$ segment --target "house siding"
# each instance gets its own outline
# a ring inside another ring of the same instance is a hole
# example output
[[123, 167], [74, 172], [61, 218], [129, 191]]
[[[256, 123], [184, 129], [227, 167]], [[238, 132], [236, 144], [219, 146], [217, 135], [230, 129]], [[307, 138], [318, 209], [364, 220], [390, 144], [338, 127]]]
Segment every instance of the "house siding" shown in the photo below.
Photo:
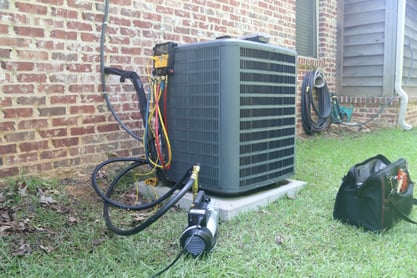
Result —
[[[395, 79], [397, 24], [397, 18], [398, 0], [392, 0], [345, 0], [339, 3], [339, 13], [340, 23], [338, 37], [339, 42], [338, 49], [338, 65], [337, 94], [342, 105], [355, 107], [353, 116], [354, 122], [365, 123], [369, 126], [378, 127], [390, 127], [398, 125], [399, 101], [394, 89]], [[406, 0], [405, 39], [403, 62], [403, 74], [402, 79], [404, 88], [409, 97], [407, 108], [406, 122], [412, 125], [417, 123], [416, 115], [417, 95], [417, 73], [414, 69], [414, 54], [417, 50], [415, 35], [417, 30], [416, 17], [417, 0]]]
[[391, 95], [393, 86], [393, 80], [392, 76], [386, 73], [394, 73], [393, 58], [395, 55], [395, 28], [392, 10], [391, 0], [382, 1], [378, 0], [367, 1], [349, 0], [345, 0], [343, 6], [341, 35], [341, 54], [340, 75], [338, 91], [349, 96], [378, 96]]

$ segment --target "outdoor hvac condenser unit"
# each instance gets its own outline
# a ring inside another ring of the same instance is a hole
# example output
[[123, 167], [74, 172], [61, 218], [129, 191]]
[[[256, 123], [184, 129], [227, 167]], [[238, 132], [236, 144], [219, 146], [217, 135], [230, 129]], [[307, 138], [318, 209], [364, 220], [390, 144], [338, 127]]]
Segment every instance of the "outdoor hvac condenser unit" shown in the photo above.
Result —
[[178, 181], [193, 164], [199, 162], [201, 166], [199, 177], [199, 184], [202, 189], [212, 193], [224, 195], [237, 195], [284, 180], [294, 173], [295, 156], [296, 68], [296, 53], [291, 50], [267, 44], [235, 39], [222, 39], [178, 46], [175, 50], [174, 75], [170, 76], [169, 83], [167, 113], [167, 122], [173, 157], [172, 165], [166, 176], [168, 180]]

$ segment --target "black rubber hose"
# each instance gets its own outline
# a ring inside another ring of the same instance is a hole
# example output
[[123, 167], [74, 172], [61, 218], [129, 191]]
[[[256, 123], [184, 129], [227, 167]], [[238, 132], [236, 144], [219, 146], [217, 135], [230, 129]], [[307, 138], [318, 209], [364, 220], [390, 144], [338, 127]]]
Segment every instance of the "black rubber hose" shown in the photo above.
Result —
[[[139, 225], [133, 228], [129, 229], [121, 229], [115, 226], [111, 220], [109, 213], [109, 208], [111, 204], [107, 202], [104, 203], [103, 213], [106, 225], [110, 230], [117, 234], [125, 236], [131, 235], [139, 232], [143, 230], [159, 219], [163, 215], [171, 208], [191, 189], [193, 185], [195, 180], [190, 177], [187, 182], [181, 190], [176, 194], [161, 208], [154, 214]], [[114, 186], [110, 186], [106, 194], [106, 198], [110, 198], [114, 188]], [[181, 180], [185, 180], [191, 173], [191, 169]], [[180, 182], [176, 184], [181, 184]]]
[[[146, 116], [146, 107], [147, 101], [145, 92], [139, 76], [135, 72], [131, 71], [126, 71], [114, 68], [105, 67], [104, 62], [104, 53], [105, 35], [106, 31], [108, 14], [109, 10], [109, 1], [105, 0], [104, 13], [102, 23], [102, 27], [100, 39], [100, 63], [101, 81], [102, 93], [108, 108], [115, 119], [124, 130], [131, 136], [138, 141], [142, 143], [142, 138], [136, 134], [129, 128], [125, 125], [114, 110], [112, 105], [109, 99], [106, 89], [106, 81], [105, 74], [113, 74], [121, 76], [120, 81], [123, 82], [127, 78], [133, 83], [139, 103], [138, 104], [143, 123], [145, 126]], [[154, 144], [152, 136], [149, 136], [146, 143], [151, 156], [157, 152], [154, 149]]]
[[[138, 104], [143, 124], [145, 127], [147, 118], [146, 116], [147, 108], [147, 101], [145, 92], [139, 76], [136, 72], [131, 71], [127, 71], [115, 68], [107, 67], [103, 69], [105, 74], [111, 74], [120, 76], [120, 82], [124, 82], [126, 78], [130, 80], [134, 86], [138, 100]], [[107, 93], [103, 95], [108, 108], [111, 113], [120, 126], [131, 136], [138, 141], [142, 143], [142, 138], [133, 132], [130, 128], [126, 126], [115, 111], [108, 97]], [[147, 137], [145, 142], [146, 146], [147, 153], [147, 157], [150, 157], [153, 161], [157, 161], [157, 152], [155, 148], [155, 140], [151, 133], [147, 133]], [[158, 178], [161, 178], [160, 171], [162, 170], [157, 169]]]
[[[322, 72], [318, 70], [316, 71], [308, 72], [304, 77], [302, 84], [301, 93], [301, 104], [302, 124], [304, 129], [307, 134], [311, 134], [327, 129], [330, 123], [331, 103], [330, 96], [327, 85], [324, 79]], [[317, 105], [315, 102], [313, 94], [315, 90], [317, 97]], [[313, 119], [312, 114], [312, 107], [316, 116], [316, 120]], [[319, 86], [317, 83], [319, 77], [322, 83]]]
[[[136, 72], [130, 71], [125, 71], [120, 69], [107, 67], [105, 68], [104, 69], [104, 73], [109, 74], [117, 75], [120, 76], [120, 82], [124, 82], [126, 78], [130, 80], [134, 86], [138, 100], [139, 109], [141, 114], [142, 120], [145, 121], [146, 117], [146, 105], [147, 101], [145, 92], [139, 76]], [[107, 94], [105, 96], [107, 104], [111, 106], [110, 101], [108, 101]], [[127, 127], [123, 126], [122, 127], [130, 134]], [[117, 115], [114, 115], [114, 109], [111, 109], [113, 116], [117, 117]], [[138, 139], [141, 140], [141, 138]]]
[[[138, 166], [146, 164], [145, 160], [137, 158], [115, 158], [113, 159], [107, 160], [97, 165], [92, 174], [92, 184], [97, 194], [102, 198], [104, 203], [103, 210], [103, 214], [106, 225], [110, 230], [117, 234], [125, 236], [131, 235], [139, 232], [146, 228], [161, 217], [164, 214], [180, 200], [191, 188], [195, 179], [189, 178], [191, 175], [191, 168], [187, 171], [183, 177], [168, 191], [158, 199], [149, 203], [136, 206], [132, 206], [112, 200], [111, 196], [122, 177], [126, 175], [130, 171]], [[174, 196], [160, 209], [153, 215], [139, 225], [131, 229], [126, 230], [116, 227], [113, 223], [110, 216], [109, 211], [110, 206], [116, 207], [120, 209], [136, 211], [152, 208], [164, 201], [169, 197], [173, 195], [175, 190], [179, 189], [188, 177], [189, 179], [184, 187]], [[100, 189], [97, 183], [97, 178], [100, 170], [107, 165], [116, 162], [134, 162], [122, 170], [111, 182], [105, 194]]]
[[[191, 169], [184, 175], [182, 179], [178, 182], [167, 192], [162, 196], [156, 200], [147, 204], [142, 205], [138, 206], [132, 206], [112, 200], [110, 197], [111, 193], [121, 178], [125, 175], [131, 170], [139, 166], [143, 165], [148, 163], [144, 159], [136, 158], [125, 158], [115, 158], [107, 160], [97, 165], [93, 171], [92, 176], [92, 185], [95, 191], [104, 202], [111, 205], [122, 209], [137, 210], [141, 210], [150, 208], [157, 205], [166, 199], [173, 194], [175, 190], [179, 188], [190, 174]], [[117, 162], [134, 162], [127, 167], [113, 179], [108, 188], [105, 194], [99, 187], [97, 183], [97, 178], [101, 169], [105, 166], [112, 163], [116, 163]]]

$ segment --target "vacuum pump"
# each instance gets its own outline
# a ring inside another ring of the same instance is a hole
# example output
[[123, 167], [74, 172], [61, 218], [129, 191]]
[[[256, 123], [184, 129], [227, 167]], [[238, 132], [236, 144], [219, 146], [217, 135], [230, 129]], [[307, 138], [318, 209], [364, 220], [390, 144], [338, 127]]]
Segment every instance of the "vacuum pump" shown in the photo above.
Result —
[[213, 205], [210, 201], [210, 197], [207, 196], [204, 191], [199, 191], [188, 213], [188, 227], [183, 232], [180, 239], [180, 244], [184, 251], [195, 257], [199, 256], [205, 252], [209, 252], [214, 246], [216, 242], [217, 230], [218, 214]]

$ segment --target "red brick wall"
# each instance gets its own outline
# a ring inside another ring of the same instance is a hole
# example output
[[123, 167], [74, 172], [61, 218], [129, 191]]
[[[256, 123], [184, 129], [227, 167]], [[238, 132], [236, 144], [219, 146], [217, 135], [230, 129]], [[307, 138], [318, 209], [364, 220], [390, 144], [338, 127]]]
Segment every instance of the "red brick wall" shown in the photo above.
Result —
[[[101, 95], [99, 64], [99, 42], [104, 1], [49, 0], [27, 1], [0, 1], [0, 169], [0, 178], [24, 174], [51, 175], [57, 172], [61, 175], [77, 173], [89, 175], [92, 167], [110, 156], [136, 156], [142, 154], [142, 146], [119, 128], [108, 111]], [[161, 0], [139, 1], [135, 0], [110, 1], [110, 11], [106, 36], [105, 59], [106, 66], [113, 66], [136, 71], [146, 83], [145, 66], [155, 44], [167, 41], [185, 43], [213, 39], [218, 36], [229, 35], [236, 37], [249, 33], [262, 32], [271, 36], [271, 43], [295, 49], [295, 0], [272, 1], [230, 0], [199, 0], [195, 1]], [[336, 0], [320, 0], [319, 39], [319, 59], [299, 57], [299, 83], [305, 72], [320, 66], [326, 71], [329, 86], [333, 91], [335, 83], [336, 19]], [[126, 123], [140, 134], [141, 125], [132, 86], [128, 83], [120, 85], [117, 78], [109, 77], [107, 82], [112, 101]]]

